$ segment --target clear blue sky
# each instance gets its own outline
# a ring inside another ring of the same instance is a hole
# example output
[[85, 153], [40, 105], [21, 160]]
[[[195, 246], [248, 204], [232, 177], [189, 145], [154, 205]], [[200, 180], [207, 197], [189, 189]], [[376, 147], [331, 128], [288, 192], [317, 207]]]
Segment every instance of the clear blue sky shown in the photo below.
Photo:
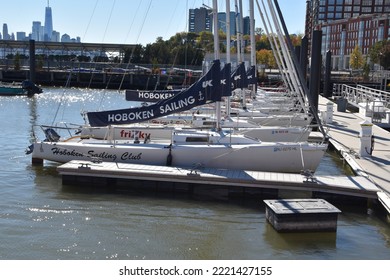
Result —
[[[212, 7], [212, 0], [50, 0], [53, 17], [53, 30], [60, 32], [61, 37], [65, 32], [72, 38], [79, 36], [82, 42], [101, 43], [141, 44], [154, 43], [157, 37], [162, 37], [165, 41], [178, 32], [188, 31], [188, 9], [200, 7], [204, 4]], [[27, 34], [31, 33], [33, 21], [40, 21], [44, 26], [44, 17], [47, 0], [14, 0], [10, 1], [2, 1], [0, 12], [0, 32], [2, 33], [3, 23], [7, 23], [9, 34], [23, 31]], [[279, 4], [283, 13], [289, 33], [304, 33], [305, 12], [306, 0], [279, 0]], [[255, 11], [256, 27], [262, 27], [259, 12], [255, 1]], [[249, 16], [249, 0], [243, 0], [243, 16]], [[226, 0], [218, 0], [218, 9], [221, 13], [226, 11]], [[235, 1], [231, 0], [230, 5], [233, 12]], [[258, 1], [261, 6], [261, 0]]]

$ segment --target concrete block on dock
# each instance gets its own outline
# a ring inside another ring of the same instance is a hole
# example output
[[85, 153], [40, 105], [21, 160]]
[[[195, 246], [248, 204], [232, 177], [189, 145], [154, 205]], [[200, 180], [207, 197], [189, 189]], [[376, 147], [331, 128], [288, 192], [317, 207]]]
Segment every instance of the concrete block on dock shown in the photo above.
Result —
[[337, 221], [338, 215], [341, 211], [323, 199], [279, 199], [277, 200], [264, 200], [266, 207], [266, 217], [269, 223], [279, 232], [292, 232], [325, 231], [337, 231]]

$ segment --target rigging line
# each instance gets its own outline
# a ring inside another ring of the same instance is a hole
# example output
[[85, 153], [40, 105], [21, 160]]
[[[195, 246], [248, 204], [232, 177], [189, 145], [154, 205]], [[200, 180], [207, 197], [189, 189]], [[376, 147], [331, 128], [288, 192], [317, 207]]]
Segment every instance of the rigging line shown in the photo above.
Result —
[[153, 0], [150, 0], [149, 5], [148, 7], [142, 23], [140, 30], [137, 36], [136, 42], [138, 42], [140, 36], [146, 20], [148, 14]]
[[[115, 5], [115, 1], [117, 0], [114, 0], [109, 17], [108, 21], [106, 25], [106, 28], [104, 33], [102, 42], [104, 42], [104, 40], [108, 27], [109, 23], [111, 19], [112, 13]], [[88, 86], [88, 88], [90, 88], [94, 77], [94, 72], [92, 72], [91, 75], [90, 80]], [[97, 1], [94, 8], [93, 13], [94, 15], [95, 10], [99, 0], [97, 0]], [[106, 84], [106, 87], [107, 89], [110, 81]], [[89, 23], [88, 26], [88, 28], [92, 19], [92, 15]], [[95, 67], [98, 62], [96, 59], [95, 63]]]
[[67, 81], [64, 89], [59, 103], [51, 125], [53, 126], [59, 112], [59, 110], [62, 104], [65, 94], [67, 88], [69, 87], [72, 75], [72, 69], [69, 73]]
[[[180, 1], [178, 0], [177, 3], [178, 4], [176, 4], [171, 17], [169, 21], [168, 26], [164, 35], [165, 38], [167, 34], [170, 26], [172, 22], [173, 17], [174, 18], [176, 11], [177, 8], [179, 4], [178, 2]], [[188, 3], [188, 0], [185, 2]]]
[[[149, 5], [146, 11], [142, 24], [136, 39], [136, 45], [139, 40], [139, 38], [143, 29], [145, 22], [151, 6], [152, 2], [152, 0], [150, 0]], [[127, 64], [126, 68], [128, 68], [131, 62], [131, 60], [133, 56], [136, 46], [133, 47], [132, 52], [129, 58], [129, 60]], [[124, 75], [122, 77], [121, 84], [120, 82], [119, 89], [121, 89], [123, 84], [126, 73], [124, 73]]]
[[96, 8], [98, 4], [99, 0], [96, 0], [94, 8], [93, 8], [91, 16], [87, 25], [87, 27], [84, 33], [83, 38], [83, 42], [84, 40], [90, 25], [93, 17], [95, 13]]
[[115, 5], [116, 0], [113, 0], [113, 2], [109, 16], [108, 21], [106, 25], [105, 32], [104, 30], [103, 39], [102, 41], [103, 43], [108, 29], [109, 24], [111, 20], [112, 15]]
[[[133, 20], [132, 21], [129, 29], [127, 33], [125, 38], [124, 43], [126, 42], [129, 36], [131, 30], [133, 26], [134, 22], [136, 18], [136, 16], [133, 16]], [[135, 15], [137, 15], [140, 8], [141, 4], [142, 1], [140, 0], [138, 6], [136, 10]]]
[[[116, 0], [113, 0], [112, 6], [111, 9], [108, 20], [106, 26], [103, 36], [102, 42], [104, 42], [105, 37], [108, 29], [109, 24], [111, 20], [112, 14], [115, 6]], [[105, 97], [105, 91], [102, 96], [100, 101], [99, 106], [98, 108], [100, 109], [102, 104]], [[93, 75], [93, 73], [92, 72], [90, 83], [91, 83]], [[109, 83], [106, 84], [106, 88], [107, 90], [108, 86]], [[97, 61], [96, 62], [97, 64]]]

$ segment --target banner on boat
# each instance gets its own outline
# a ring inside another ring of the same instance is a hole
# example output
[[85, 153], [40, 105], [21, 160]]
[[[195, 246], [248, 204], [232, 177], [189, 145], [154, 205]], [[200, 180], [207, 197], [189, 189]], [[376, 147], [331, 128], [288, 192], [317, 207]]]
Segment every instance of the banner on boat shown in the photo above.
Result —
[[194, 107], [221, 100], [221, 77], [220, 62], [219, 60], [215, 60], [209, 71], [201, 78], [189, 88], [184, 90], [179, 94], [167, 99], [148, 106], [133, 108], [117, 110], [97, 112], [92, 112], [86, 113], [91, 126], [103, 126], [117, 124], [128, 124], [142, 122], [172, 114], [188, 110]]
[[232, 90], [239, 88], [241, 88], [242, 89], [247, 87], [248, 86], [247, 75], [245, 68], [245, 63], [243, 62], [238, 66], [232, 74], [231, 76], [232, 84]]
[[250, 84], [252, 85], [256, 85], [257, 83], [256, 70], [254, 65], [250, 67], [247, 73], [247, 81], [250, 86]]
[[181, 89], [176, 89], [174, 90], [158, 90], [154, 91], [142, 90], [126, 90], [125, 95], [126, 100], [129, 101], [150, 102], [157, 102], [163, 100], [169, 99], [178, 94], [183, 90]]
[[[231, 74], [231, 64], [229, 63], [227, 64], [225, 64], [225, 65], [221, 72], [222, 77], [221, 78], [221, 96], [227, 97], [232, 95], [232, 91]], [[219, 99], [218, 101], [220, 101]]]

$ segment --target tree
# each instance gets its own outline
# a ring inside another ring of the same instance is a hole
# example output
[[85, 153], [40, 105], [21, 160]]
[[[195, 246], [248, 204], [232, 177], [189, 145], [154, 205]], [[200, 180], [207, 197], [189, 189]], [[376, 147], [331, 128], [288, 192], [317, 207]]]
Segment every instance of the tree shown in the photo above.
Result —
[[17, 71], [19, 71], [21, 67], [20, 66], [20, 57], [19, 53], [16, 53], [15, 57], [14, 58], [14, 69]]
[[360, 69], [363, 67], [364, 63], [364, 59], [361, 51], [360, 50], [359, 46], [355, 46], [355, 47], [351, 54], [350, 59], [350, 64], [351, 68], [355, 70]]
[[383, 40], [385, 41], [380, 41], [375, 44], [370, 50], [369, 52], [369, 56], [371, 61], [378, 64], [384, 68], [385, 69], [389, 69], [390, 67], [390, 40]]
[[264, 34], [263, 34], [256, 39], [256, 50], [267, 49], [267, 50], [271, 50], [271, 46], [267, 36]]
[[213, 52], [214, 50], [214, 40], [213, 35], [211, 32], [205, 31], [203, 31], [199, 33], [199, 38], [198, 40], [201, 48], [206, 52]]
[[301, 34], [295, 35], [297, 34], [290, 34], [290, 38], [292, 43], [294, 47], [299, 46], [301, 46], [302, 39], [303, 35]]
[[261, 64], [265, 65], [266, 68], [271, 68], [275, 67], [276, 64], [274, 56], [272, 51], [270, 50], [263, 49], [256, 52], [256, 59], [259, 64]]

